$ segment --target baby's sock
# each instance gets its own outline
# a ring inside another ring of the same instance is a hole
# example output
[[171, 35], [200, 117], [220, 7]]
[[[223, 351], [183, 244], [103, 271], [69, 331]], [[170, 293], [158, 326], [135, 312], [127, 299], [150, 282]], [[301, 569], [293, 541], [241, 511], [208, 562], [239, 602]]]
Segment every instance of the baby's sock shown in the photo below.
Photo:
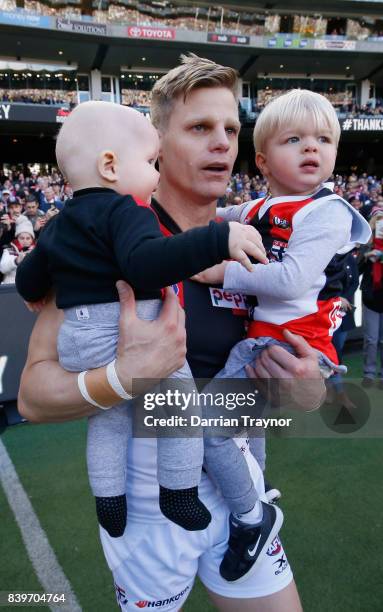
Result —
[[127, 519], [127, 504], [125, 495], [119, 495], [121, 496], [107, 497], [95, 497], [97, 515], [99, 524], [106, 530], [111, 537], [121, 537], [125, 530]]
[[233, 515], [236, 519], [242, 523], [255, 525], [260, 523], [262, 521], [263, 513], [262, 505], [260, 501], [261, 500], [257, 500], [253, 508], [246, 512], [241, 514], [237, 513], [233, 513]]
[[178, 490], [173, 490], [160, 486], [159, 502], [161, 511], [168, 519], [187, 530], [193, 531], [206, 529], [211, 520], [211, 514], [202, 502], [198, 499], [198, 487]]

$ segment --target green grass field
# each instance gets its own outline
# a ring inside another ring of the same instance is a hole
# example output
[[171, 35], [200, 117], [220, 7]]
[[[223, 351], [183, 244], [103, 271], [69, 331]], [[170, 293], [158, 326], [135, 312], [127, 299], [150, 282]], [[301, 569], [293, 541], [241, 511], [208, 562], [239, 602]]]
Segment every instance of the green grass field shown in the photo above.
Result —
[[[285, 516], [282, 538], [295, 575], [305, 612], [380, 612], [383, 608], [383, 562], [380, 548], [383, 542], [382, 515], [383, 499], [382, 472], [383, 442], [381, 437], [363, 439], [341, 436], [337, 439], [282, 439], [272, 436], [268, 443], [268, 478], [283, 491], [283, 499], [281, 503]], [[93, 505], [87, 482], [84, 451], [86, 422], [73, 422], [61, 425], [20, 425], [7, 429], [2, 438], [37, 515], [83, 609], [90, 612], [103, 612], [116, 609], [111, 577], [103, 559]], [[0, 485], [0, 591], [42, 591], [23, 545], [18, 527]], [[184, 609], [188, 612], [212, 610], [201, 585], [197, 584]], [[346, 360], [350, 367], [350, 376], [360, 376], [360, 357], [351, 354]], [[369, 394], [372, 404], [383, 409], [383, 391], [373, 389]]]

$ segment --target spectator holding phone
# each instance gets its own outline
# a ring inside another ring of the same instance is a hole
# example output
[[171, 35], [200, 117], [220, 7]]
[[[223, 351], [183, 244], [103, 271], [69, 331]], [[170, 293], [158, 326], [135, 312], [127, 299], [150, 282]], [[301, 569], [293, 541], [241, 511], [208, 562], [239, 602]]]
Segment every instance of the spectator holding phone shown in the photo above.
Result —
[[62, 210], [64, 205], [62, 201], [56, 197], [52, 187], [46, 187], [43, 191], [39, 193], [40, 206], [39, 206], [41, 210], [45, 213], [52, 209], [57, 209], [58, 211]]
[[16, 222], [15, 233], [15, 238], [8, 246], [4, 248], [0, 261], [0, 273], [3, 274], [3, 284], [14, 284], [15, 280], [16, 272], [17, 267], [28, 253], [35, 247], [35, 237], [33, 227], [29, 220], [21, 216], [21, 220]]

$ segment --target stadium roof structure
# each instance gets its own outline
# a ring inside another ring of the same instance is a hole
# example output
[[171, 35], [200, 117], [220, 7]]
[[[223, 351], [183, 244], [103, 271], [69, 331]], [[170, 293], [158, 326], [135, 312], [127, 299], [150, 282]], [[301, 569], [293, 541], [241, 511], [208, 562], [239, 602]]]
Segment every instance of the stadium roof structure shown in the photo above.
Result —
[[0, 57], [4, 60], [30, 63], [37, 62], [65, 63], [68, 67], [72, 66], [80, 72], [88, 73], [93, 69], [100, 69], [103, 74], [119, 74], [121, 67], [126, 66], [131, 71], [141, 71], [164, 72], [177, 64], [180, 54], [191, 51], [237, 69], [244, 80], [254, 80], [260, 76], [309, 76], [348, 77], [358, 80], [373, 77], [376, 84], [383, 84], [383, 59], [381, 49], [382, 45], [372, 45], [373, 50], [369, 52], [308, 49], [296, 48], [290, 49], [218, 44], [176, 40], [168, 41], [93, 36], [48, 30], [38, 30], [30, 28], [2, 26], [0, 40]]

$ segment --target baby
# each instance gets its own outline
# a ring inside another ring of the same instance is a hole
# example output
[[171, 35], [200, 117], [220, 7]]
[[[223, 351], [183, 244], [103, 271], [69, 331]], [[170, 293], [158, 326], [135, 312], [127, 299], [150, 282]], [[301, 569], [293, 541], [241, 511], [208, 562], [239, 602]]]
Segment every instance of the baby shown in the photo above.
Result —
[[[85, 399], [102, 409], [88, 394], [85, 370], [107, 365], [108, 381], [121, 399], [131, 399], [120, 383], [114, 364], [118, 335], [119, 304], [115, 282], [122, 278], [133, 286], [137, 300], [137, 313], [140, 318], [154, 320], [161, 310], [161, 289], [185, 279], [230, 257], [252, 268], [246, 253], [267, 264], [267, 260], [258, 232], [235, 222], [212, 222], [206, 227], [197, 228], [173, 237], [163, 237], [156, 217], [148, 205], [160, 178], [155, 165], [159, 150], [159, 139], [156, 131], [148, 120], [138, 112], [125, 107], [104, 102], [88, 102], [78, 106], [65, 121], [57, 139], [56, 154], [60, 169], [74, 189], [73, 199], [67, 201], [64, 209], [47, 224], [34, 250], [18, 268], [16, 282], [19, 292], [26, 301], [40, 306], [49, 290], [55, 288], [57, 308], [64, 309], [64, 322], [59, 332], [58, 349], [60, 362], [65, 369], [79, 372], [79, 388]], [[118, 537], [125, 531], [127, 510], [125, 494], [127, 455], [127, 442], [132, 430], [130, 409], [125, 402], [106, 413], [104, 409], [89, 419], [87, 451], [88, 469], [91, 487], [95, 496], [98, 520], [111, 536]], [[191, 439], [158, 438], [158, 478], [160, 486], [160, 507], [165, 516], [188, 530], [204, 529], [210, 521], [210, 513], [197, 496], [203, 455], [203, 438], [195, 437]], [[193, 381], [188, 363], [172, 376]]]
[[[317, 352], [321, 371], [326, 378], [335, 370], [341, 371], [331, 337], [341, 322], [340, 279], [343, 273], [342, 260], [355, 244], [368, 242], [370, 235], [369, 224], [346, 201], [333, 193], [330, 185], [323, 182], [331, 176], [334, 168], [340, 133], [339, 121], [333, 107], [325, 97], [307, 90], [293, 90], [270, 102], [259, 116], [254, 131], [254, 143], [256, 151], [256, 164], [268, 181], [271, 194], [266, 197], [240, 205], [218, 210], [218, 215], [228, 221], [239, 221], [254, 227], [260, 232], [270, 262], [268, 266], [255, 265], [250, 273], [235, 262], [226, 262], [197, 276], [198, 281], [213, 283], [224, 283], [224, 290], [239, 292], [256, 297], [250, 308], [251, 320], [246, 338], [232, 349], [225, 367], [216, 377], [220, 378], [246, 378], [245, 366], [254, 363], [260, 353], [270, 344], [278, 344], [292, 351], [290, 345], [285, 342], [284, 330], [303, 336]], [[243, 554], [243, 547], [252, 543], [250, 531], [267, 519], [263, 514], [269, 509], [260, 502], [249, 477], [248, 484], [252, 492], [231, 517], [231, 539], [220, 569], [222, 576], [228, 580], [237, 580], [253, 571], [254, 559]], [[228, 438], [214, 447], [214, 442], [205, 451], [208, 463], [210, 452], [214, 460], [209, 465], [209, 473], [215, 478], [215, 466], [220, 464], [219, 454], [226, 455], [233, 441]], [[250, 448], [263, 469], [265, 461], [264, 438], [250, 438]], [[231, 488], [222, 491], [225, 498], [234, 496]], [[236, 464], [243, 486], [243, 466]], [[258, 371], [262, 374], [262, 368], [259, 364]]]

